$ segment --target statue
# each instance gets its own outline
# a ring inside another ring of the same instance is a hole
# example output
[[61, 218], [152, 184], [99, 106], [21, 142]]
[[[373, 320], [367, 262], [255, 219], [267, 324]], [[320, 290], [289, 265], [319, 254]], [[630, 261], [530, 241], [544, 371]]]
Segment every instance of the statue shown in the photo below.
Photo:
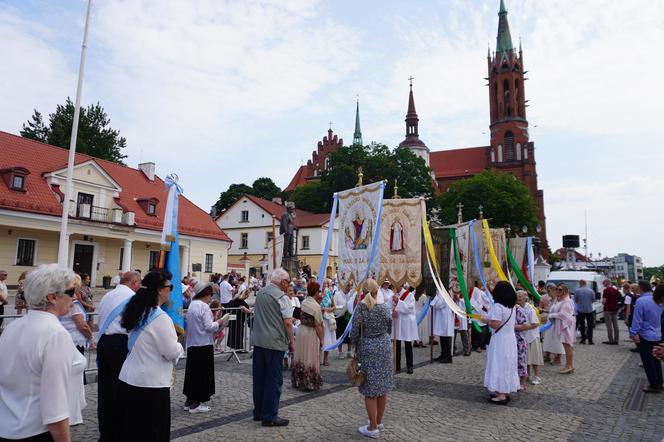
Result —
[[280, 220], [280, 226], [279, 233], [284, 236], [283, 245], [283, 259], [289, 259], [293, 257], [294, 229], [295, 231], [294, 222], [294, 208], [292, 204], [287, 206], [287, 210], [282, 216]]

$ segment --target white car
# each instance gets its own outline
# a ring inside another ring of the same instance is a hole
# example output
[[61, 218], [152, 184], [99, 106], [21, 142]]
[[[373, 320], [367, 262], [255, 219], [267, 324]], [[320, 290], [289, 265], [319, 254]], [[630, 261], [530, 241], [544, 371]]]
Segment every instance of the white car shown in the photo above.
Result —
[[593, 271], [555, 271], [550, 274], [547, 283], [559, 284], [563, 283], [569, 288], [571, 297], [573, 298], [574, 293], [579, 286], [579, 281], [584, 279], [587, 283], [587, 287], [591, 289], [595, 292], [595, 300], [593, 303], [594, 317], [595, 321], [604, 321], [604, 317], [603, 312], [604, 308], [601, 300], [602, 292], [602, 283], [607, 277]]

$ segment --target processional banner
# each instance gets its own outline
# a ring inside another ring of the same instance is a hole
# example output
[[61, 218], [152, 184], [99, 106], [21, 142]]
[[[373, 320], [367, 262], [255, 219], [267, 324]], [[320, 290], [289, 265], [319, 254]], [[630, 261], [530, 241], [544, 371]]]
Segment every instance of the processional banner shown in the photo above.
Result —
[[380, 231], [380, 221], [383, 197], [384, 182], [375, 183], [343, 191], [338, 193], [339, 219], [339, 260], [337, 273], [340, 285], [345, 292], [354, 281], [357, 285], [368, 277], [377, 278], [380, 272], [380, 260], [375, 255], [378, 248], [376, 243], [379, 239], [377, 235]]
[[422, 230], [421, 199], [389, 199], [383, 201], [380, 232], [380, 270], [379, 285], [386, 277], [394, 287], [400, 287], [406, 282], [413, 287], [417, 287], [422, 281], [421, 263], [422, 249]]
[[[517, 264], [524, 275], [528, 274], [526, 261], [527, 255], [527, 247], [528, 239], [524, 237], [518, 237], [509, 239], [509, 245], [512, 256]], [[514, 269], [510, 268], [510, 272], [512, 273], [512, 277], [513, 281], [517, 281], [517, 275]]]
[[[505, 234], [504, 229], [489, 229], [487, 224], [482, 228], [488, 230], [493, 250], [496, 258], [495, 263], [491, 256], [491, 251], [488, 244], [486, 234], [477, 237], [478, 243], [478, 252], [480, 256], [480, 260], [484, 271], [484, 276], [488, 290], [492, 291], [496, 284], [503, 279], [501, 274], [502, 270], [505, 266], [506, 259], [505, 248]], [[495, 267], [499, 265], [500, 271]]]
[[[275, 268], [273, 264], [276, 262], [276, 268], [280, 268], [281, 266], [283, 256], [284, 236], [283, 234], [277, 236], [276, 241], [273, 248], [273, 240], [268, 241], [268, 250], [267, 259], [268, 257], [267, 269], [268, 273], [272, 272]], [[274, 249], [276, 249], [276, 260], [273, 260], [274, 253]]]
[[[465, 281], [468, 282], [470, 236], [469, 225], [466, 224], [455, 227], [456, 240], [461, 268], [461, 273]], [[450, 262], [449, 285], [449, 293], [462, 298], [462, 292], [459, 277], [459, 272], [455, 260], [454, 247], [450, 247]]]

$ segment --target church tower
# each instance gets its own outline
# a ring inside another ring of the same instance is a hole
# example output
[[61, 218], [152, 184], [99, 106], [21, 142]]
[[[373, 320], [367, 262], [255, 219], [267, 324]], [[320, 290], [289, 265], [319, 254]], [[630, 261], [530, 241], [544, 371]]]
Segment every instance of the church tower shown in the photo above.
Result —
[[359, 105], [359, 99], [358, 97], [356, 105], [356, 109], [355, 126], [353, 140], [353, 145], [363, 145], [362, 135], [360, 126]]
[[519, 162], [528, 158], [527, 146], [529, 141], [528, 124], [526, 117], [526, 103], [524, 89], [524, 77], [523, 58], [521, 48], [517, 52], [513, 46], [504, 1], [500, 0], [500, 6], [496, 50], [493, 56], [489, 51], [488, 58], [488, 81], [490, 97], [491, 163], [510, 163]]
[[404, 140], [399, 145], [400, 148], [408, 148], [416, 155], [424, 159], [427, 167], [430, 165], [429, 158], [429, 148], [419, 139], [418, 126], [419, 119], [415, 108], [412, 84], [413, 77], [409, 79], [410, 83], [410, 87], [408, 109], [405, 120], [406, 124], [406, 135]]

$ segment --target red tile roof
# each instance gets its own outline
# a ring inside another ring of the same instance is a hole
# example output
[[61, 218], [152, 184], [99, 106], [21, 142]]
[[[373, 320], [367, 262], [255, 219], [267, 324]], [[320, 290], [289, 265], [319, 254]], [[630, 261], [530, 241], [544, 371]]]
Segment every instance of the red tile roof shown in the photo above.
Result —
[[456, 149], [430, 152], [430, 168], [434, 171], [436, 178], [461, 177], [461, 176], [474, 175], [483, 171], [488, 165], [486, 154], [486, 146]]
[[[314, 227], [321, 226], [329, 221], [330, 215], [328, 214], [317, 214], [295, 208], [295, 226], [299, 228], [302, 227]], [[286, 206], [248, 194], [243, 194], [238, 200], [245, 197], [253, 202], [264, 210], [278, 219], [286, 212]]]
[[[0, 208], [56, 216], [61, 216], [62, 207], [56, 198], [55, 193], [48, 185], [43, 175], [65, 168], [68, 160], [68, 150], [38, 142], [0, 131], [0, 169], [12, 167], [26, 167], [30, 172], [26, 179], [26, 192], [11, 191], [0, 179]], [[126, 211], [135, 212], [135, 223], [136, 227], [160, 231], [162, 227], [167, 193], [162, 179], [156, 176], [154, 181], [149, 181], [142, 171], [85, 155], [76, 153], [75, 164], [79, 164], [92, 159], [117, 183], [122, 187], [122, 192], [115, 202]], [[209, 215], [182, 195], [179, 204], [179, 233], [191, 236], [230, 241], [229, 237], [221, 230]], [[147, 215], [135, 199], [153, 197], [164, 203], [158, 203], [156, 216]]]
[[283, 191], [291, 191], [300, 186], [307, 183], [306, 178], [313, 175], [313, 168], [308, 165], [301, 165], [298, 169], [288, 186]]

